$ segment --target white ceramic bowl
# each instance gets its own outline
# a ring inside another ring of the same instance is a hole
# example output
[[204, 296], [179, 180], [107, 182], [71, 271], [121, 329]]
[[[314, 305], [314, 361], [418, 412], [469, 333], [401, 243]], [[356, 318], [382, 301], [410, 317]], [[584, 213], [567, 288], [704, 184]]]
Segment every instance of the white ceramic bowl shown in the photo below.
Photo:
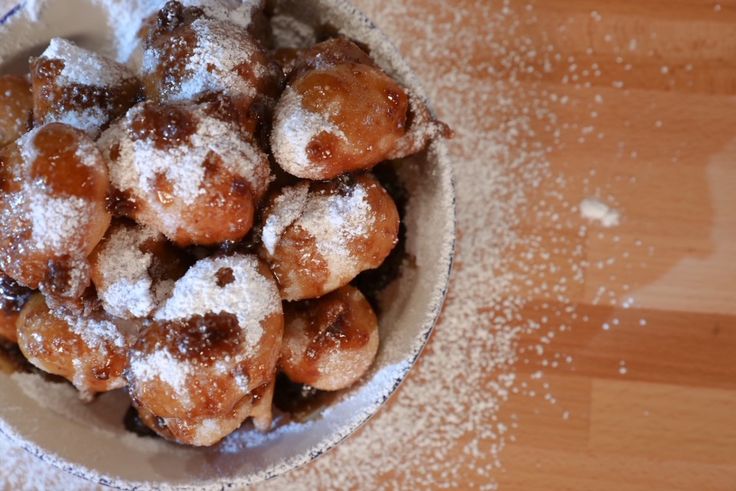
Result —
[[[73, 390], [65, 384], [50, 384], [33, 375], [0, 373], [0, 430], [39, 458], [82, 478], [124, 489], [175, 488], [219, 489], [229, 486], [242, 486], [268, 479], [312, 460], [341, 441], [372, 416], [397, 388], [421, 352], [440, 313], [448, 284], [454, 245], [454, 196], [451, 167], [442, 142], [436, 142], [424, 154], [407, 161], [397, 170], [410, 195], [406, 219], [408, 252], [412, 257], [400, 277], [382, 293], [381, 334], [382, 345], [375, 366], [362, 383], [358, 384], [305, 423], [286, 425], [264, 436], [245, 427], [212, 449], [183, 448], [160, 440], [140, 438], [126, 431], [121, 423], [129, 402], [123, 392], [106, 394], [88, 407], [79, 402]], [[58, 35], [75, 40], [83, 46], [105, 53], [113, 53], [105, 8], [93, 0], [50, 0], [38, 23], [17, 8], [0, 19], [0, 67], [4, 72], [26, 70], [28, 56], [40, 53], [50, 38]], [[422, 98], [423, 92], [411, 70], [381, 32], [363, 14], [343, 0], [278, 0], [279, 26], [319, 26], [327, 24], [371, 47], [371, 54], [384, 69]], [[302, 35], [289, 42], [309, 42], [309, 30], [303, 30]]]

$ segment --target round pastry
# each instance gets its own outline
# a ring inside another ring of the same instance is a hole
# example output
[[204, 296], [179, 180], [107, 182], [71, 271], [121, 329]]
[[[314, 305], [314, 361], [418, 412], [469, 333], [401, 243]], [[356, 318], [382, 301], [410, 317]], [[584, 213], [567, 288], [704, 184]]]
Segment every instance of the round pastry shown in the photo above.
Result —
[[450, 137], [452, 133], [446, 125], [436, 120], [423, 101], [407, 91], [382, 71], [358, 45], [341, 36], [322, 42], [304, 51], [283, 50], [276, 53], [282, 62], [289, 84], [275, 108], [271, 145], [277, 163], [287, 172], [297, 177], [316, 180], [330, 179], [345, 173], [370, 168], [384, 160], [403, 158], [421, 151], [433, 139], [440, 136]]
[[75, 298], [80, 296], [89, 283], [87, 257], [102, 238], [110, 223], [110, 217], [104, 206], [109, 187], [106, 167], [102, 156], [88, 136], [81, 131], [59, 123], [52, 123], [33, 130], [0, 151], [0, 264], [0, 269], [19, 283], [33, 289], [41, 287], [46, 293], [60, 297]]
[[395, 204], [387, 192], [373, 176], [367, 174], [326, 182], [302, 182], [296, 185], [283, 188], [271, 198], [264, 208], [263, 224], [260, 233], [262, 245], [261, 254], [269, 264], [278, 281], [283, 299], [288, 301], [316, 298], [347, 284], [361, 272], [380, 266], [397, 242], [399, 227], [399, 215]]
[[[385, 159], [400, 138], [405, 135], [409, 105], [409, 98], [405, 90], [392, 79], [371, 63], [351, 61], [360, 58], [354, 52], [358, 47], [353, 47], [344, 57], [331, 54], [323, 57], [313, 56], [318, 61], [302, 64], [305, 68], [296, 71], [298, 75], [283, 93], [275, 110], [271, 144], [277, 163], [287, 172], [298, 177], [316, 180], [331, 179], [347, 172], [370, 168]], [[336, 51], [333, 45], [329, 45], [329, 53]]]
[[163, 235], [149, 228], [128, 223], [117, 223], [110, 228], [105, 238], [93, 252], [90, 258], [92, 280], [106, 312], [120, 318], [145, 318], [170, 295], [176, 280], [183, 276], [191, 263], [185, 256], [170, 245]]
[[305, 384], [321, 390], [334, 391], [349, 387], [365, 374], [375, 358], [379, 345], [378, 322], [373, 310], [359, 290], [350, 286], [345, 286], [319, 299], [286, 305], [285, 310], [285, 329], [279, 367], [293, 382]]
[[55, 37], [41, 56], [31, 61], [31, 79], [33, 88], [34, 118], [37, 125], [52, 122], [62, 122], [82, 130], [94, 137], [111, 121], [121, 116], [142, 97], [142, 85], [125, 66], [95, 53], [84, 49], [69, 41]]
[[201, 259], [176, 284], [172, 295], [154, 315], [154, 322], [142, 332], [130, 353], [130, 365], [127, 374], [132, 399], [141, 413], [154, 415], [156, 423], [150, 427], [166, 438], [193, 445], [212, 445], [236, 428], [250, 413], [255, 390], [273, 380], [283, 328], [283, 314], [277, 286], [270, 271], [257, 257], [248, 254]]
[[17, 334], [16, 323], [21, 310], [33, 294], [32, 290], [23, 287], [0, 271], [0, 341], [4, 340], [12, 342], [17, 342]]
[[127, 360], [127, 353], [130, 343], [138, 328], [136, 323], [113, 321], [103, 311], [95, 309], [80, 316], [57, 316], [49, 310], [42, 295], [37, 294], [30, 299], [21, 312], [17, 325], [18, 345], [28, 361], [45, 372], [61, 376], [69, 380], [85, 396], [120, 388], [126, 385], [123, 375]]
[[33, 100], [30, 83], [25, 78], [13, 75], [1, 75], [0, 80], [0, 148], [14, 141], [31, 128], [33, 109]]
[[214, 245], [226, 241], [240, 241], [252, 227], [255, 208], [270, 182], [270, 169], [267, 156], [253, 144], [243, 140], [233, 126], [209, 115], [199, 106], [145, 102], [133, 107], [124, 118], [113, 124], [101, 137], [98, 144], [109, 161], [110, 179], [114, 188], [126, 195], [129, 204], [127, 212], [131, 218], [162, 233], [179, 246], [198, 245]]
[[262, 126], [282, 86], [282, 74], [280, 68], [272, 61], [247, 30], [240, 25], [248, 19], [250, 14], [219, 14], [223, 8], [218, 5], [184, 9], [178, 2], [171, 2], [159, 13], [157, 27], [149, 35], [148, 45], [143, 55], [142, 70], [147, 94], [150, 100], [161, 102], [193, 101], [198, 102], [218, 99], [215, 114], [237, 124], [246, 135], [251, 134]]

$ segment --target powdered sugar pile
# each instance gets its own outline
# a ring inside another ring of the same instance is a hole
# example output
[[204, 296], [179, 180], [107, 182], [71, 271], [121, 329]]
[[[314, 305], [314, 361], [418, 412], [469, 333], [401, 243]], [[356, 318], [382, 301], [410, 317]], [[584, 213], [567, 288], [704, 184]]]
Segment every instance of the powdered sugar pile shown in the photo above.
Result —
[[189, 405], [188, 392], [191, 386], [188, 382], [188, 378], [192, 373], [192, 365], [175, 357], [168, 351], [164, 349], [160, 349], [147, 356], [140, 359], [135, 359], [131, 361], [130, 370], [132, 377], [140, 383], [149, 382], [158, 379], [163, 383], [169, 385], [178, 398], [182, 398], [182, 404]]
[[70, 324], [71, 331], [81, 337], [87, 347], [93, 350], [105, 350], [107, 344], [122, 348], [126, 346], [126, 341], [124, 336], [116, 325], [107, 320], [98, 320], [90, 318], [79, 318]]
[[595, 198], [585, 198], [580, 205], [580, 210], [581, 216], [592, 221], [599, 222], [604, 228], [613, 227], [619, 224], [619, 219], [620, 217], [618, 211], [610, 207], [601, 201]]

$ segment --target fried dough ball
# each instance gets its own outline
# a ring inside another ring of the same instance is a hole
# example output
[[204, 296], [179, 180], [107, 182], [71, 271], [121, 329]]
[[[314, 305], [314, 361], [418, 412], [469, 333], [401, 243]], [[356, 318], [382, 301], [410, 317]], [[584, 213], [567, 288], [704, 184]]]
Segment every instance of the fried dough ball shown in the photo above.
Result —
[[27, 133], [14, 143], [0, 150], [0, 252], [0, 269], [23, 286], [35, 289], [40, 287], [47, 295], [66, 298], [78, 298], [89, 284], [87, 257], [102, 238], [110, 223], [110, 216], [106, 210], [105, 202], [109, 187], [106, 167], [102, 156], [90, 138], [81, 131], [59, 123], [51, 123]]
[[129, 223], [117, 223], [110, 228], [105, 238], [93, 252], [90, 258], [92, 280], [105, 310], [116, 317], [129, 319], [146, 317], [170, 295], [176, 280], [182, 277], [191, 264], [190, 260], [170, 244], [163, 235], [149, 228]]
[[285, 329], [279, 368], [294, 382], [306, 384], [320, 390], [333, 391], [349, 387], [365, 374], [375, 358], [379, 344], [378, 321], [370, 305], [360, 291], [351, 286], [345, 286], [319, 299], [285, 306]]
[[33, 294], [32, 290], [23, 287], [0, 271], [0, 341], [5, 340], [13, 342], [17, 342], [17, 335], [16, 322], [19, 316], [21, 310]]
[[31, 128], [33, 109], [33, 100], [30, 83], [23, 77], [11, 75], [1, 75], [0, 80], [0, 148], [14, 141]]
[[169, 104], [162, 105], [148, 102], [133, 107], [124, 118], [115, 123], [103, 134], [98, 143], [108, 161], [112, 186], [127, 195], [130, 205], [128, 211], [131, 218], [160, 232], [179, 246], [200, 245], [214, 245], [243, 238], [252, 227], [256, 206], [270, 182], [270, 169], [267, 156], [254, 145], [243, 140], [233, 126], [206, 114], [200, 106]]
[[113, 320], [100, 309], [93, 309], [79, 316], [58, 316], [49, 309], [42, 295], [36, 294], [30, 299], [21, 312], [17, 325], [18, 343], [21, 350], [28, 361], [45, 372], [61, 376], [69, 380], [84, 396], [120, 388], [126, 385], [123, 375], [123, 371], [126, 365], [128, 348], [139, 326], [135, 322]]
[[430, 140], [441, 135], [451, 135], [445, 124], [435, 121], [423, 102], [409, 93], [380, 69], [360, 47], [344, 38], [337, 38], [320, 43], [300, 54], [282, 52], [280, 58], [286, 62], [285, 69], [290, 82], [275, 108], [271, 145], [276, 162], [287, 172], [297, 177], [315, 180], [331, 179], [348, 172], [368, 169], [387, 159], [404, 157], [422, 150]]
[[316, 298], [347, 284], [361, 272], [380, 266], [397, 243], [399, 227], [399, 216], [395, 203], [387, 192], [373, 176], [367, 174], [353, 177], [346, 176], [331, 182], [303, 182], [280, 190], [264, 208], [263, 224], [260, 233], [262, 244], [260, 252], [269, 264], [279, 283], [283, 299], [288, 301]]
[[154, 322], [142, 332], [130, 353], [130, 364], [126, 374], [134, 404], [150, 427], [164, 437], [182, 443], [200, 446], [212, 445], [237, 428], [251, 413], [256, 389], [273, 381], [283, 330], [283, 313], [277, 286], [267, 266], [251, 254], [200, 259], [176, 284], [172, 295], [154, 315]]
[[142, 86], [133, 74], [123, 65], [90, 51], [84, 49], [65, 39], [54, 38], [41, 56], [31, 61], [31, 77], [33, 88], [34, 118], [37, 125], [52, 122], [62, 122], [80, 129], [95, 137], [111, 121], [121, 116], [142, 97]]
[[156, 28], [149, 34], [147, 47], [143, 55], [142, 70], [148, 99], [159, 102], [179, 102], [183, 101], [212, 102], [212, 114], [238, 125], [245, 135], [252, 135], [270, 123], [270, 114], [283, 84], [282, 72], [243, 26], [250, 17], [246, 10], [258, 10], [250, 3], [230, 11], [225, 2], [206, 3], [201, 7], [184, 8], [179, 2], [168, 2], [158, 15]]

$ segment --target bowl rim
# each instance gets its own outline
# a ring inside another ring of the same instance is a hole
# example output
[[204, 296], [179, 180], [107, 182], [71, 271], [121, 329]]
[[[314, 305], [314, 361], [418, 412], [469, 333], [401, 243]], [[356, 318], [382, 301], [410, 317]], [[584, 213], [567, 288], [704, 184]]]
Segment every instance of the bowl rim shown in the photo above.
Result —
[[[370, 403], [371, 410], [344, 425], [309, 451], [271, 465], [261, 472], [223, 479], [213, 479], [185, 485], [174, 485], [163, 482], [138, 482], [106, 475], [83, 464], [73, 463], [58, 455], [43, 449], [35, 443], [23, 437], [0, 417], [0, 432], [36, 458], [67, 473], [93, 483], [119, 489], [187, 489], [218, 490], [228, 487], [248, 486], [267, 481], [308, 464], [333, 449], [357, 431], [377, 414], [390, 397], [394, 395], [422, 354], [440, 318], [450, 286], [450, 282], [455, 258], [457, 237], [456, 188], [453, 167], [445, 140], [440, 138], [431, 142], [426, 152], [435, 156], [438, 169], [443, 176], [438, 180], [448, 206], [444, 208], [443, 225], [446, 229], [440, 256], [446, 266], [434, 280], [433, 285], [434, 301], [427, 310], [421, 327], [400, 369]], [[396, 69], [415, 95], [425, 102], [434, 116], [435, 111], [418, 76], [389, 36], [362, 11], [348, 0], [314, 0], [329, 6], [337, 12], [359, 23], [361, 28], [380, 40], [385, 54], [397, 63]], [[19, 1], [4, 13], [0, 13], [0, 26], [4, 25], [22, 11], [25, 1]]]

